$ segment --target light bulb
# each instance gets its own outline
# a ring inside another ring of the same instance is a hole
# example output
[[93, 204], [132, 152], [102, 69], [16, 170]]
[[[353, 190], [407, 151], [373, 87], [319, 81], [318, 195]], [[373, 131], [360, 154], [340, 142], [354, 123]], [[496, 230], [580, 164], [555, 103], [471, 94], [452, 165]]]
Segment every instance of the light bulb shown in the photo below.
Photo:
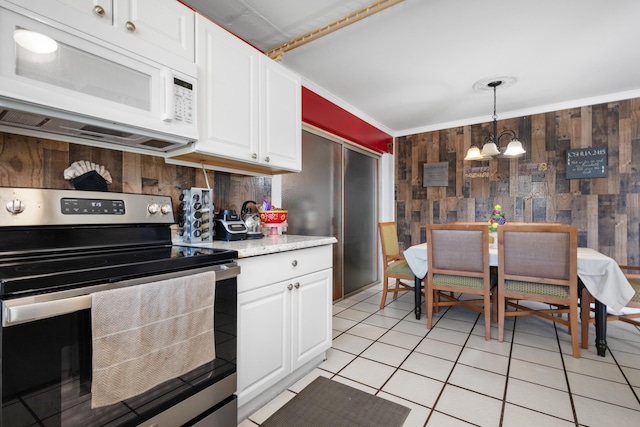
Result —
[[526, 152], [523, 147], [521, 142], [516, 138], [514, 138], [508, 145], [506, 150], [504, 154], [504, 156], [511, 157], [517, 157], [522, 155], [526, 153]]
[[50, 37], [40, 33], [23, 29], [18, 29], [14, 31], [14, 41], [24, 48], [32, 52], [40, 54], [47, 54], [55, 52], [57, 50], [58, 46], [57, 42]]

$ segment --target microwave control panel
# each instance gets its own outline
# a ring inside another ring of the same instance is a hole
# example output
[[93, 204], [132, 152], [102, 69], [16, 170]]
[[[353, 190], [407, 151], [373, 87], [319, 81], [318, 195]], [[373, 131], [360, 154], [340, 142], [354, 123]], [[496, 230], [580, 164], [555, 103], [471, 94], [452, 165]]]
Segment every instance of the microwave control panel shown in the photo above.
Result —
[[187, 123], [192, 124], [194, 120], [194, 107], [193, 84], [174, 77], [174, 115], [175, 119]]

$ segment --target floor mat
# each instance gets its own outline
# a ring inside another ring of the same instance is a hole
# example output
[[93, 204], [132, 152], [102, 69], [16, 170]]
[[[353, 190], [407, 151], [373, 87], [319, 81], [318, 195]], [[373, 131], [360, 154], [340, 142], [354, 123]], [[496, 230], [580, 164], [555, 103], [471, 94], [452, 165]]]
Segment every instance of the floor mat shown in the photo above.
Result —
[[263, 423], [261, 427], [352, 427], [401, 427], [409, 414], [410, 409], [400, 405], [324, 377], [320, 376], [311, 383]]

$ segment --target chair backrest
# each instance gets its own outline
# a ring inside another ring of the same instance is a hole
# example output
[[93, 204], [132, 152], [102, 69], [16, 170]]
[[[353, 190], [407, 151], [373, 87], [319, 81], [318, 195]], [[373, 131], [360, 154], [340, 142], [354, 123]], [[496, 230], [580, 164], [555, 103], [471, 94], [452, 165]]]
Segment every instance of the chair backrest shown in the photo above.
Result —
[[379, 227], [380, 236], [382, 247], [382, 254], [385, 259], [396, 259], [400, 257], [399, 243], [398, 242], [396, 225], [395, 222], [380, 222]]
[[428, 224], [426, 228], [427, 236], [428, 272], [434, 274], [451, 274], [468, 275], [480, 277], [489, 272], [489, 250], [488, 227], [486, 223], [453, 223], [451, 224]]
[[554, 224], [524, 224], [512, 225], [508, 224], [498, 227], [498, 244], [499, 266], [500, 275], [506, 279], [534, 282], [539, 282], [542, 278], [544, 283], [568, 285], [577, 282], [577, 227]]

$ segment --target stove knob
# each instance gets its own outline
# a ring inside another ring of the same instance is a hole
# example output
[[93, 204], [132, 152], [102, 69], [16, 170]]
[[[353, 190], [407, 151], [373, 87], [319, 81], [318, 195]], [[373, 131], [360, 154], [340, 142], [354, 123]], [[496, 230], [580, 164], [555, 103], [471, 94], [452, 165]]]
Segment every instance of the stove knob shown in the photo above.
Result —
[[153, 215], [154, 214], [158, 213], [159, 209], [160, 209], [158, 204], [157, 203], [153, 203], [149, 205], [148, 206], [148, 212]]
[[8, 202], [7, 201], [6, 207], [7, 211], [8, 211], [13, 214], [18, 214], [24, 211], [26, 207], [26, 205], [19, 199], [15, 199]]
[[171, 205], [167, 204], [162, 204], [160, 208], [160, 212], [164, 215], [171, 213]]

